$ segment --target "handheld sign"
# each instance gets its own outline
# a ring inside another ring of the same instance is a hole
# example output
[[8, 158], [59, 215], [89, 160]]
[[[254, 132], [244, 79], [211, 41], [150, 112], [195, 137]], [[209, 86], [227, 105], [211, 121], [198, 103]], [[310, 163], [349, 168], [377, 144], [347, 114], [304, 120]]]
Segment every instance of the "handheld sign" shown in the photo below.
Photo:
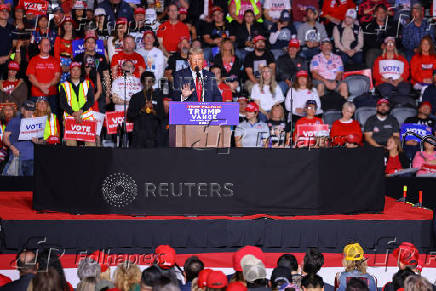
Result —
[[92, 114], [95, 118], [97, 123], [96, 130], [96, 135], [100, 135], [101, 133], [101, 132], [105, 117], [105, 114], [99, 112], [93, 111], [92, 110]]
[[413, 132], [421, 136], [431, 135], [432, 134], [431, 129], [425, 125], [421, 124], [409, 123], [405, 123], [401, 126], [400, 133], [401, 138], [402, 142], [404, 138], [405, 141], [415, 140], [414, 141], [420, 142], [420, 139], [412, 135], [405, 135], [407, 131], [408, 132]]
[[[124, 120], [124, 112], [122, 111], [115, 111], [111, 112], [106, 112], [106, 123], [107, 133], [110, 134], [116, 134], [117, 132], [118, 125], [122, 124]], [[128, 133], [133, 131], [133, 123], [126, 123], [126, 127]]]
[[67, 117], [65, 120], [65, 125], [64, 140], [73, 140], [89, 142], [95, 142], [96, 130], [97, 122], [89, 120], [84, 120], [80, 123], [76, 123], [75, 119], [71, 117]]
[[32, 140], [32, 138], [43, 138], [44, 134], [44, 131], [47, 119], [47, 116], [42, 116], [44, 117], [26, 118], [21, 119], [20, 128], [19, 140]]
[[329, 125], [327, 124], [300, 124], [302, 125], [297, 125], [296, 137], [296, 141], [297, 147], [301, 147], [314, 146], [318, 137], [329, 136]]
[[[79, 54], [84, 52], [84, 41], [83, 39], [79, 39], [77, 40], [73, 40], [72, 44], [73, 56], [73, 57]], [[104, 55], [104, 45], [103, 40], [96, 40], [96, 45], [95, 52]]]
[[213, 126], [226, 125], [239, 125], [239, 103], [235, 102], [170, 102], [169, 107], [169, 124], [192, 125], [209, 125]]

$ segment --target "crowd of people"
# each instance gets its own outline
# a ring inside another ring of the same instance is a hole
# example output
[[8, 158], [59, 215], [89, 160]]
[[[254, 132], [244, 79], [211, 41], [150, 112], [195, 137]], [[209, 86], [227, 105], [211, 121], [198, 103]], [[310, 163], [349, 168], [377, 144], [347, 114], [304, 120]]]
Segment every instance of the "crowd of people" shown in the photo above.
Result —
[[[325, 262], [323, 254], [315, 247], [307, 250], [302, 261], [298, 262], [293, 254], [284, 254], [279, 257], [270, 277], [267, 275], [266, 256], [260, 248], [253, 246], [246, 246], [233, 253], [232, 259], [234, 272], [227, 276], [221, 271], [207, 268], [202, 260], [196, 256], [187, 257], [182, 268], [176, 264], [176, 251], [168, 245], [158, 245], [152, 258], [153, 263], [145, 268], [142, 272], [136, 263], [128, 259], [116, 265], [116, 269], [112, 272], [110, 267], [113, 263], [110, 257], [98, 251], [80, 260], [77, 267], [77, 276], [80, 280], [75, 290], [80, 291], [184, 291], [261, 291], [304, 290], [319, 291], [324, 290], [377, 291], [377, 279], [367, 271], [368, 266], [364, 251], [359, 243], [350, 243], [344, 247], [342, 262], [344, 269], [336, 274], [333, 286], [326, 283], [319, 273]], [[0, 291], [6, 291], [74, 291], [73, 287], [66, 279], [59, 255], [48, 250], [35, 251], [26, 249], [17, 254], [16, 265], [20, 278], [14, 281], [0, 273]], [[398, 264], [398, 270], [393, 276], [392, 281], [385, 284], [383, 291], [433, 291], [436, 287], [421, 275], [422, 269], [419, 252], [412, 243], [403, 242], [392, 253]]]
[[[428, 4], [414, 1], [353, 0], [201, 0], [197, 1], [129, 0], [70, 0], [54, 3], [43, 0], [4, 0], [0, 5], [0, 104], [1, 169], [4, 175], [32, 175], [34, 143], [77, 145], [76, 140], [63, 140], [65, 120], [70, 119], [78, 123], [97, 120], [96, 113], [127, 110], [127, 121], [134, 123], [133, 132], [129, 134], [131, 147], [168, 147], [169, 115], [169, 101], [180, 101], [199, 88], [177, 88], [179, 72], [197, 62], [212, 72], [220, 91], [211, 92], [215, 101], [239, 102], [241, 123], [233, 129], [232, 144], [238, 147], [268, 147], [343, 146], [351, 148], [366, 145], [386, 148], [389, 174], [405, 167], [407, 163], [400, 163], [397, 152], [402, 153], [401, 142], [391, 151], [387, 141], [398, 136], [402, 124], [390, 112], [393, 107], [419, 108], [418, 115], [410, 122], [427, 126], [432, 134], [436, 107], [436, 68], [435, 31], [430, 18], [426, 18]], [[430, 143], [422, 149], [413, 139], [404, 144], [406, 156], [422, 173], [434, 172], [436, 156]], [[365, 91], [359, 96], [349, 96], [352, 90], [343, 73], [370, 68], [375, 92]], [[30, 140], [19, 140], [21, 119], [47, 115], [44, 136]], [[361, 106], [377, 108], [376, 114], [361, 124], [353, 120], [353, 113]], [[342, 111], [342, 116], [325, 129], [323, 114], [331, 110]], [[99, 146], [111, 138], [104, 129], [91, 141], [86, 141], [85, 146]], [[307, 125], [317, 128], [315, 143], [300, 140]]]

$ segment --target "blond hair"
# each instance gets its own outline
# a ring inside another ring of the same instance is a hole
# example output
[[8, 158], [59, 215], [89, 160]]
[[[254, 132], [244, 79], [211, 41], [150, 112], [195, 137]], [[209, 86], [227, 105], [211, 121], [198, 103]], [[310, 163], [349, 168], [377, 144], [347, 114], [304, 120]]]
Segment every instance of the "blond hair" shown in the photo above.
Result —
[[115, 287], [123, 291], [129, 291], [135, 284], [139, 284], [141, 280], [141, 272], [138, 266], [130, 262], [126, 261], [118, 266], [114, 274], [114, 279]]
[[367, 272], [367, 267], [368, 267], [366, 259], [358, 260], [355, 261], [347, 260], [344, 258], [342, 262], [346, 272], [350, 272], [356, 270], [363, 274], [366, 274]]
[[[277, 82], [275, 80], [275, 75], [273, 70], [268, 66], [263, 66], [261, 69], [261, 71], [259, 85], [261, 93], [264, 93], [263, 87], [265, 86], [263, 85], [269, 85], [270, 91], [270, 93], [274, 95], [278, 85], [277, 86]], [[271, 74], [271, 79], [270, 84], [266, 84], [264, 79], [262, 73], [264, 70], [270, 70]]]
[[109, 268], [107, 268], [107, 270], [103, 272], [101, 272], [99, 278], [101, 279], [99, 280], [104, 280], [111, 281], [111, 269]]

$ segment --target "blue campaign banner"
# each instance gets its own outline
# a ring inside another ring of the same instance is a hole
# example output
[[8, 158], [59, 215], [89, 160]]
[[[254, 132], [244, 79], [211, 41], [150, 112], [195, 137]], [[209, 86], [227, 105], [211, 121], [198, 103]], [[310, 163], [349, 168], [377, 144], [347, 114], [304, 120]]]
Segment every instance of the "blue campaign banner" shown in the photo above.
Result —
[[170, 102], [169, 107], [169, 124], [194, 125], [239, 125], [239, 103], [235, 102]]
[[411, 123], [404, 123], [401, 127], [400, 132], [401, 140], [405, 139], [405, 141], [413, 140], [419, 142], [421, 141], [416, 137], [412, 135], [410, 135], [404, 136], [406, 132], [413, 132], [421, 136], [424, 136], [432, 134], [431, 128], [426, 126], [426, 125]]
[[[72, 45], [73, 53], [73, 57], [76, 55], [84, 52], [84, 41], [83, 39], [79, 39], [77, 40], [73, 40]], [[103, 40], [97, 40], [96, 43], [96, 53], [103, 54], [104, 56], [104, 44]]]

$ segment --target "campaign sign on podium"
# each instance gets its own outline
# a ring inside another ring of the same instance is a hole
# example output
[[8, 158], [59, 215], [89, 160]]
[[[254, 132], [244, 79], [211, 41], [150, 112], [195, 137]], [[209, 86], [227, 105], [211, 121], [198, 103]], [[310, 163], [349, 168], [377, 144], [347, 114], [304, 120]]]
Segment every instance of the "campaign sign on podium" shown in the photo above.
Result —
[[231, 125], [237, 125], [239, 122], [239, 103], [233, 102], [170, 102], [169, 106], [170, 142], [170, 146], [177, 147], [230, 147]]

